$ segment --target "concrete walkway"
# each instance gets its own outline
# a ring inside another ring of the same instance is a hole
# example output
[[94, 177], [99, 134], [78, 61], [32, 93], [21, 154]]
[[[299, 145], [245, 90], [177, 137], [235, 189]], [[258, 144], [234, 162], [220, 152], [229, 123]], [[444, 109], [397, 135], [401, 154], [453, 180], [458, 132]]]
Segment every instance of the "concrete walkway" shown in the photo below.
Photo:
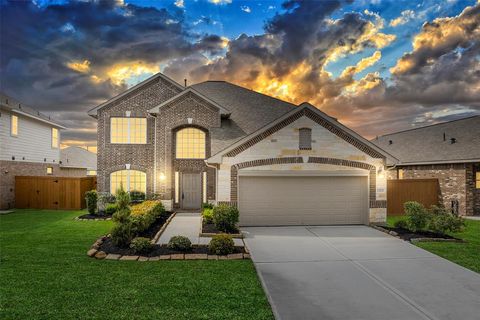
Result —
[[[179, 235], [188, 237], [192, 244], [200, 245], [206, 245], [210, 242], [211, 238], [207, 237], [200, 237], [201, 225], [201, 213], [187, 213], [177, 213], [167, 227], [157, 242], [157, 244], [168, 244], [171, 237]], [[243, 246], [244, 244], [242, 239], [234, 239], [235, 245], [238, 246]]]
[[320, 227], [296, 227], [242, 228], [246, 235], [245, 240], [277, 319], [368, 320], [409, 320], [426, 319], [430, 320], [479, 319], [480, 305], [480, 275], [399, 239], [365, 226], [322, 226]]

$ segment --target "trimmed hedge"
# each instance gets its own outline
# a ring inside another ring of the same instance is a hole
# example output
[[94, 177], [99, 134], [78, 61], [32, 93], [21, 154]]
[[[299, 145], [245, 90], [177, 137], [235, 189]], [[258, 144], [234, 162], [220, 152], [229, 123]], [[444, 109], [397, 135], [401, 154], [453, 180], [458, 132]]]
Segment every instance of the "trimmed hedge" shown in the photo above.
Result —
[[158, 218], [165, 214], [165, 210], [161, 202], [157, 200], [149, 200], [138, 204], [131, 206], [131, 214], [132, 228], [134, 233], [138, 234], [144, 231], [150, 227]]
[[210, 254], [223, 255], [227, 255], [232, 253], [236, 250], [235, 249], [234, 241], [231, 235], [225, 234], [218, 234], [213, 237], [209, 244], [209, 252]]
[[221, 231], [229, 233], [237, 231], [236, 225], [239, 220], [239, 212], [237, 208], [233, 206], [231, 206], [224, 204], [220, 204], [222, 205], [215, 206], [213, 210], [213, 221], [217, 229]]

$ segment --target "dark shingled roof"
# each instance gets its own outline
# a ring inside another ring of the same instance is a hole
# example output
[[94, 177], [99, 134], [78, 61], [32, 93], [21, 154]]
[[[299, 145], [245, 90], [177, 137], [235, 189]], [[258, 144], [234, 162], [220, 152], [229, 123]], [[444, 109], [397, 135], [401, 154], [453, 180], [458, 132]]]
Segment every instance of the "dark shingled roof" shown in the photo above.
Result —
[[[384, 135], [372, 140], [377, 146], [390, 153], [400, 160], [400, 164], [405, 163], [457, 163], [473, 161], [480, 161], [480, 115], [466, 118], [403, 131], [395, 133]], [[453, 144], [451, 139], [455, 139]]]
[[212, 155], [224, 149], [243, 137], [256, 131], [297, 107], [296, 105], [244, 88], [225, 81], [207, 81], [190, 86], [191, 87], [231, 112], [229, 119], [224, 119], [220, 128], [211, 128], [212, 150]]

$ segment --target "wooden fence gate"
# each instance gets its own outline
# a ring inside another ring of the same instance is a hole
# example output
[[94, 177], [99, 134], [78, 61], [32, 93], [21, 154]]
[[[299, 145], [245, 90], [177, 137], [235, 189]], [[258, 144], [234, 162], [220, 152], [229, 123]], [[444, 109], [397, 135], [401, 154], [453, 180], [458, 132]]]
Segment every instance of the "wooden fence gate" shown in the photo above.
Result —
[[49, 209], [82, 209], [86, 207], [85, 196], [85, 192], [96, 188], [96, 177], [53, 177], [21, 176], [15, 176], [15, 208]]
[[404, 214], [404, 210], [403, 206], [406, 201], [416, 201], [423, 204], [427, 208], [433, 205], [438, 205], [440, 192], [438, 179], [402, 179], [398, 180], [387, 180], [387, 215], [400, 215]]

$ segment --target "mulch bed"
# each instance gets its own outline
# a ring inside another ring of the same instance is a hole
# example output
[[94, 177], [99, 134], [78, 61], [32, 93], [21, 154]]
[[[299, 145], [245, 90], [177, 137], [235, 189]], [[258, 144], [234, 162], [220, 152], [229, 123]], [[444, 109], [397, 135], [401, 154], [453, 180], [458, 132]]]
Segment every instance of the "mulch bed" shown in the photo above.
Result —
[[84, 215], [79, 216], [78, 215], [77, 220], [104, 220], [111, 219], [112, 215], [101, 215], [84, 214]]
[[[193, 254], [208, 254], [208, 246], [204, 245], [194, 246], [191, 251], [185, 252], [177, 251], [168, 249], [166, 245], [160, 245], [156, 244], [154, 250], [148, 254], [144, 254], [141, 256], [151, 257], [163, 255], [180, 254], [186, 253]], [[119, 254], [124, 256], [126, 255], [128, 256], [139, 255], [129, 248], [120, 248], [115, 246], [112, 242], [110, 238], [107, 238], [102, 244], [99, 249], [99, 251], [103, 251], [108, 254]], [[243, 247], [235, 247], [235, 253], [247, 253]]]
[[153, 239], [157, 233], [164, 224], [173, 213], [171, 212], [166, 212], [166, 214], [156, 220], [149, 228], [138, 235], [138, 237], [144, 237], [146, 238]]
[[[208, 233], [215, 234], [226, 233], [222, 231], [220, 231], [216, 228], [215, 224], [211, 223], [202, 223], [202, 233]], [[237, 230], [233, 230], [233, 232], [229, 232], [228, 234], [240, 234], [240, 230], [236, 229]]]
[[464, 240], [453, 237], [448, 235], [442, 234], [437, 233], [429, 231], [421, 231], [413, 232], [409, 230], [403, 228], [399, 228], [384, 226], [380, 228], [382, 228], [389, 232], [393, 232], [396, 233], [396, 236], [403, 240], [408, 241], [419, 239], [424, 240], [430, 239], [433, 241], [445, 240], [450, 241], [456, 241], [463, 242]]

